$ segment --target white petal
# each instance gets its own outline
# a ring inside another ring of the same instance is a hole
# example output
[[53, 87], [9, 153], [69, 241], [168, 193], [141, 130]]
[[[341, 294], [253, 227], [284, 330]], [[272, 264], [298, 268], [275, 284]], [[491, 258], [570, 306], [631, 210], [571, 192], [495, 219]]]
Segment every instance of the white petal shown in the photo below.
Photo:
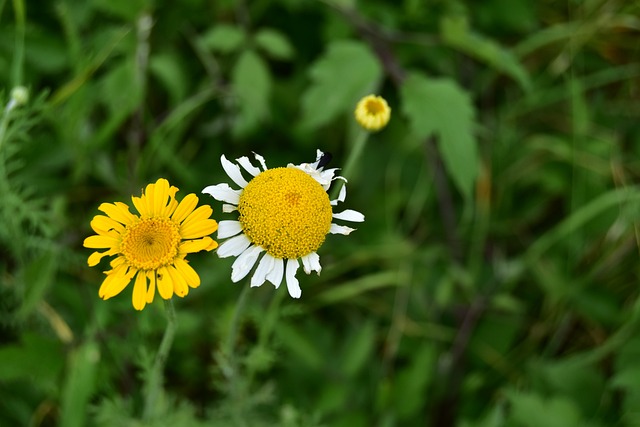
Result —
[[244, 252], [250, 245], [251, 243], [247, 237], [243, 233], [222, 243], [217, 250], [217, 255], [221, 258], [225, 258], [231, 256], [237, 256]]
[[221, 157], [221, 163], [223, 168], [227, 174], [239, 187], [244, 188], [248, 184], [241, 174], [240, 167], [226, 159], [226, 158], [223, 154]]
[[296, 298], [300, 298], [301, 294], [301, 289], [298, 281], [295, 275], [299, 265], [297, 259], [288, 259], [286, 267], [286, 280], [288, 291], [291, 297]]
[[305, 256], [301, 257], [301, 259], [305, 273], [310, 275], [311, 271], [316, 271], [319, 276], [322, 269], [319, 260], [319, 256], [315, 251]]
[[318, 168], [318, 163], [319, 165], [320, 160], [324, 154], [320, 149], [317, 149], [316, 161], [311, 165], [316, 169]]
[[330, 168], [332, 169], [327, 169], [322, 171], [323, 177], [325, 179], [331, 180], [337, 179], [336, 175], [336, 171], [341, 170], [338, 168]]
[[239, 221], [231, 220], [224, 220], [218, 222], [218, 230], [217, 235], [218, 239], [223, 239], [234, 236], [238, 234], [242, 231], [242, 227]]
[[260, 169], [254, 166], [251, 163], [248, 157], [244, 156], [235, 160], [249, 173], [254, 176], [256, 176], [261, 172]]
[[338, 202], [342, 202], [345, 200], [346, 196], [346, 184], [343, 184], [338, 196], [338, 198], [330, 202], [330, 204], [334, 206], [338, 204]]
[[265, 282], [267, 276], [272, 270], [275, 259], [267, 253], [265, 253], [251, 279], [251, 287], [255, 287], [260, 286]]
[[227, 204], [223, 204], [222, 209], [223, 212], [225, 213], [229, 213], [237, 210], [237, 206], [235, 205]]
[[333, 214], [333, 218], [349, 221], [356, 222], [362, 222], [366, 219], [362, 213], [352, 210], [347, 209], [349, 210], [344, 210], [343, 212], [335, 213]]
[[231, 279], [233, 283], [237, 282], [242, 279], [250, 272], [258, 258], [263, 249], [258, 246], [252, 246], [241, 254], [234, 262], [232, 265], [232, 270]]
[[265, 172], [267, 169], [267, 165], [266, 167], [265, 159], [260, 155], [254, 152], [254, 157], [258, 160], [262, 167]]
[[272, 270], [267, 274], [266, 279], [274, 285], [276, 289], [279, 287], [282, 281], [284, 270], [284, 263], [283, 259], [279, 258], [273, 258], [270, 254], [265, 254], [265, 257], [270, 257], [274, 259], [274, 264]]
[[228, 184], [224, 183], [221, 184], [209, 186], [203, 189], [201, 193], [210, 194], [215, 200], [226, 202], [231, 204], [238, 205], [241, 192], [241, 190], [235, 190], [231, 188]]
[[345, 226], [339, 225], [332, 223], [330, 227], [329, 233], [332, 234], [340, 234], [347, 235], [354, 231], [355, 231], [355, 229]]
[[336, 169], [330, 169], [326, 171], [318, 170], [316, 167], [316, 163], [312, 164], [304, 163], [297, 165], [289, 163], [287, 167], [297, 168], [297, 169], [301, 170], [310, 176], [315, 180], [322, 186], [325, 191], [329, 189], [335, 173]]

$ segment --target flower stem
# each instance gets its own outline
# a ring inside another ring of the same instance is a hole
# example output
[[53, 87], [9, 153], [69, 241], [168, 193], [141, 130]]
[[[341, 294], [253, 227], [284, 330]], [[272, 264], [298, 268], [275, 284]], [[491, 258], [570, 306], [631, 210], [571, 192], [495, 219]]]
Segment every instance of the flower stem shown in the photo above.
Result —
[[5, 137], [5, 135], [7, 131], [9, 120], [9, 118], [11, 110], [8, 105], [1, 117], [0, 120], [0, 150], [1, 150]]
[[[369, 132], [363, 129], [359, 129], [346, 161], [345, 166], [342, 170], [341, 175], [347, 179], [351, 179], [353, 174], [354, 168], [361, 155], [369, 135]], [[335, 199], [341, 186], [337, 185], [331, 189], [330, 198], [331, 200]]]
[[231, 360], [236, 360], [233, 356], [235, 351], [235, 344], [237, 337], [237, 333], [240, 321], [241, 315], [245, 305], [250, 286], [242, 286], [242, 290], [238, 298], [233, 316], [230, 327], [226, 345], [226, 356]]
[[246, 304], [247, 296], [251, 287], [247, 285], [243, 287], [236, 304], [224, 350], [224, 358], [226, 358], [228, 365], [227, 377], [229, 394], [231, 398], [231, 414], [234, 421], [235, 425], [242, 427], [247, 425], [244, 415], [243, 392], [245, 388], [242, 384], [240, 373], [240, 365], [235, 354], [235, 350], [239, 326], [241, 322], [242, 313]]
[[147, 392], [143, 415], [143, 420], [148, 421], [154, 418], [157, 407], [156, 403], [159, 393], [161, 392], [164, 367], [170, 350], [173, 343], [176, 327], [176, 316], [173, 304], [172, 299], [164, 300], [165, 307], [165, 311], [167, 318], [167, 324], [154, 364], [149, 376], [147, 386]]

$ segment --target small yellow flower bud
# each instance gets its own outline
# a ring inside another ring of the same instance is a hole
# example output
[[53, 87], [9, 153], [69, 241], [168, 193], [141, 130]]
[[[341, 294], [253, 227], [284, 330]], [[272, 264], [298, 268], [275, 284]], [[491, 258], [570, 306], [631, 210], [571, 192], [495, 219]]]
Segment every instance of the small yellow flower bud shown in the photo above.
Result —
[[358, 103], [354, 112], [356, 120], [364, 129], [371, 131], [376, 131], [380, 130], [386, 126], [390, 119], [391, 109], [388, 105], [385, 99], [379, 96], [369, 95], [361, 99]]

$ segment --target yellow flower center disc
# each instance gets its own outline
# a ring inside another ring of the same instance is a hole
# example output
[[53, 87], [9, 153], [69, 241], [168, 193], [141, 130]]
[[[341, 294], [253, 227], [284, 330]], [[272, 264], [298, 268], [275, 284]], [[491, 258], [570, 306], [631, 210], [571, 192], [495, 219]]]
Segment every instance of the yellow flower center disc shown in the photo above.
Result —
[[178, 248], [181, 238], [178, 225], [173, 221], [169, 219], [159, 218], [144, 218], [128, 227], [124, 235], [121, 245], [121, 252], [131, 266], [143, 270], [154, 270], [171, 263], [175, 258], [178, 252]]
[[295, 259], [315, 251], [321, 246], [330, 228], [332, 219], [332, 210], [328, 195], [321, 185], [305, 172], [295, 168], [275, 168], [264, 171], [252, 179], [244, 189], [240, 197], [238, 208], [240, 214], [239, 219], [244, 233], [251, 242], [263, 248], [275, 258], [288, 259]]

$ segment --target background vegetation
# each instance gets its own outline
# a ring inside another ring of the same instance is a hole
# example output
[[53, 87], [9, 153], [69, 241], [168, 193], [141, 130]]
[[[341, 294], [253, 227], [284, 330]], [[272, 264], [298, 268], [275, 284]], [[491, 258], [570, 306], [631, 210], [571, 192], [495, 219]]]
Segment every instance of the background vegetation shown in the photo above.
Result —
[[[331, 236], [321, 249], [322, 276], [300, 276], [304, 296], [296, 301], [267, 284], [238, 301], [243, 284], [230, 283], [230, 262], [207, 252], [190, 257], [204, 283], [177, 304], [178, 331], [166, 368], [166, 393], [159, 403], [157, 426], [320, 426], [555, 427], [640, 426], [640, 373], [638, 225], [640, 195], [640, 3], [620, 0], [405, 0], [401, 1], [207, 0], [60, 0], [50, 1], [0, 0], [0, 275], [0, 426], [136, 426], [140, 421], [145, 382], [166, 323], [160, 300], [140, 313], [131, 309], [130, 288], [106, 303], [97, 297], [102, 272], [85, 264], [90, 251], [81, 246], [100, 202], [127, 201], [147, 183], [164, 176], [185, 195], [226, 180], [218, 158], [262, 153], [271, 167], [314, 160], [316, 147], [334, 154], [333, 166], [343, 165], [357, 133], [352, 112], [358, 99], [369, 93], [381, 93], [394, 109], [389, 127], [371, 136], [350, 180], [347, 207], [363, 212], [367, 219], [351, 237]], [[12, 89], [20, 84], [30, 89], [29, 103], [6, 111]], [[222, 220], [221, 205], [202, 196]]]

